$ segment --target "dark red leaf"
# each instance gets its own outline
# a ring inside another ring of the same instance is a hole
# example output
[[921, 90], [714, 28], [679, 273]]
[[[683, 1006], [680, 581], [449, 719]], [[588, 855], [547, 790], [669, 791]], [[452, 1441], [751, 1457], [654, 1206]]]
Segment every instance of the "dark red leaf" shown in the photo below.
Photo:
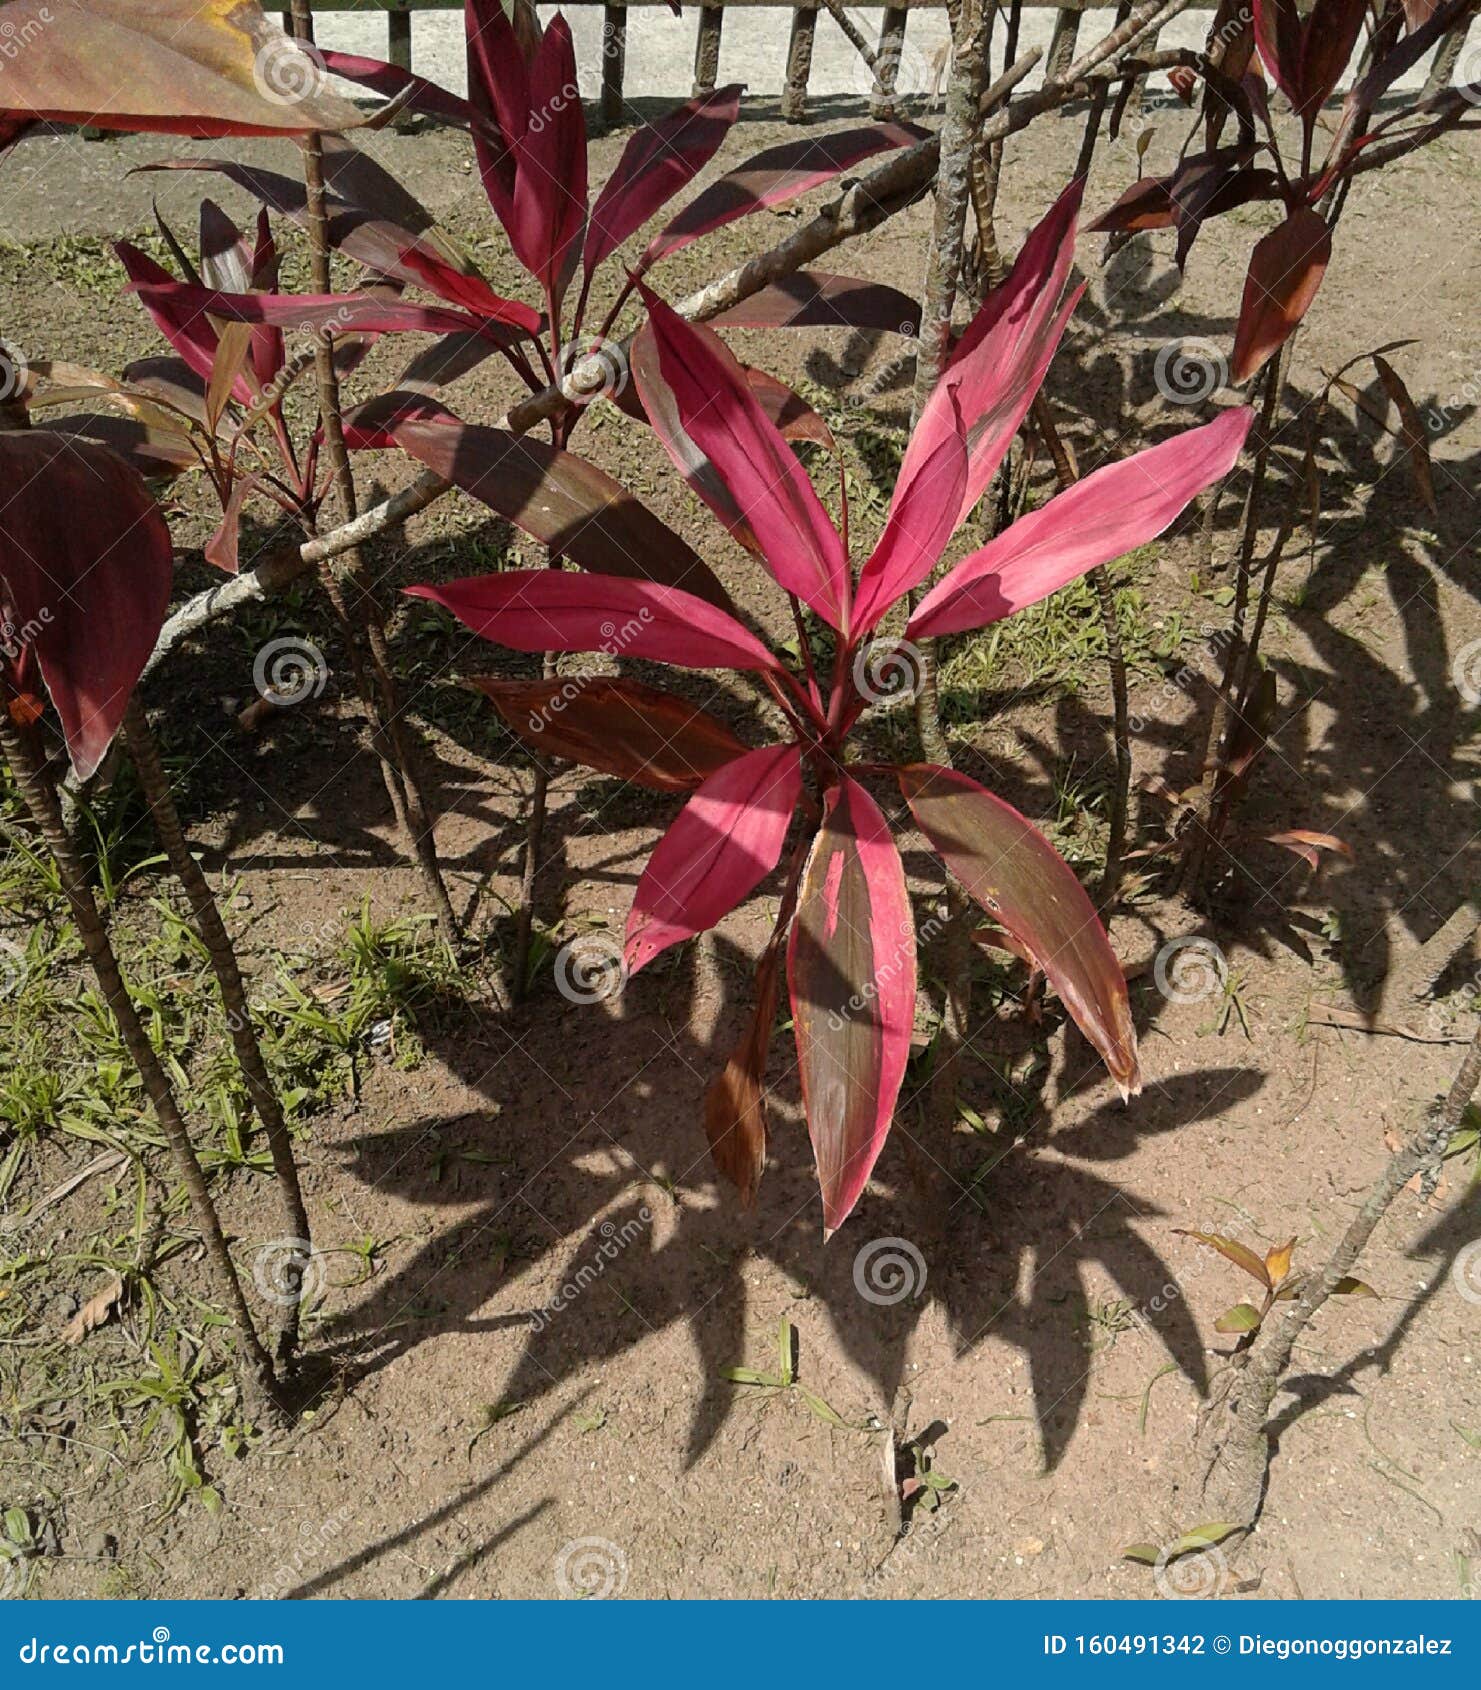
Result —
[[764, 1168], [767, 1131], [764, 1080], [778, 997], [780, 950], [773, 943], [764, 954], [755, 974], [755, 1006], [744, 1034], [731, 1053], [724, 1068], [706, 1091], [704, 1106], [705, 1129], [716, 1169], [737, 1187], [744, 1207], [752, 1206]]
[[1124, 977], [1098, 916], [1078, 880], [1051, 845], [1019, 812], [964, 775], [931, 765], [918, 764], [899, 770], [901, 788], [923, 833], [967, 892], [993, 919], [1025, 945], [1085, 1035], [1100, 1052], [1124, 1098], [1142, 1089], [1136, 1042]]
[[634, 132], [592, 209], [585, 242], [583, 266], [588, 275], [702, 169], [722, 143], [737, 118], [743, 84], [731, 84], [694, 97], [649, 125], [645, 123]]
[[713, 230], [760, 209], [789, 201], [881, 151], [911, 146], [929, 138], [929, 132], [913, 125], [873, 124], [824, 136], [785, 143], [766, 149], [704, 190], [650, 243], [638, 267], [643, 269]]
[[0, 621], [33, 653], [61, 722], [73, 767], [84, 780], [96, 770], [119, 724], [164, 620], [173, 578], [172, 545], [164, 519], [140, 476], [109, 449], [73, 436], [33, 429], [0, 433]]
[[1247, 383], [1294, 331], [1317, 295], [1331, 252], [1331, 235], [1326, 221], [1316, 210], [1302, 206], [1258, 242], [1252, 252], [1235, 337], [1232, 372], [1235, 383]]
[[672, 694], [633, 680], [575, 676], [527, 681], [474, 677], [465, 682], [488, 698], [510, 729], [535, 750], [575, 762], [594, 770], [661, 791], [690, 791], [748, 749], [718, 718]]
[[843, 327], [889, 331], [913, 338], [919, 327], [919, 301], [891, 286], [818, 271], [797, 271], [784, 280], [764, 288], [710, 320], [712, 327]]
[[408, 420], [388, 425], [401, 448], [560, 555], [607, 577], [638, 577], [683, 590], [727, 611], [731, 600], [714, 575], [684, 541], [608, 475], [577, 455], [536, 439], [495, 428]]

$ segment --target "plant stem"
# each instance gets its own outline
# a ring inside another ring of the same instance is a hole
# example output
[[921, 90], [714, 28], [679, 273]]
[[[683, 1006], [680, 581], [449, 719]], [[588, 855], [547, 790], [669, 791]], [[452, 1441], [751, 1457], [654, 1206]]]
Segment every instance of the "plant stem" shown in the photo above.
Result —
[[[1112, 795], [1105, 865], [1097, 900], [1102, 916], [1109, 912], [1118, 892], [1125, 846], [1132, 770], [1130, 742], [1128, 680], [1113, 591], [1105, 565], [1098, 565], [1089, 572], [1097, 599], [1107, 645], [1107, 662], [1112, 686], [1116, 780]], [[1073, 486], [1078, 477], [1069, 452], [1059, 434], [1050, 404], [1041, 390], [1033, 402], [1034, 423], [1051, 458], [1061, 491]]]
[[[980, 117], [979, 107], [984, 73], [984, 16], [980, 0], [962, 0], [957, 18], [936, 186], [935, 213], [922, 304], [911, 424], [917, 422], [946, 365], [952, 342], [952, 319], [963, 256], [965, 224]], [[970, 1013], [971, 946], [965, 894], [954, 881], [947, 880], [948, 919], [939, 952], [945, 999], [937, 1037], [929, 1106], [934, 1125], [944, 1128], [954, 1113], [956, 1062], [965, 1039]], [[925, 640], [920, 643], [916, 722], [923, 755], [931, 762], [949, 768], [952, 756], [941, 725], [936, 641]]]
[[[388, 795], [421, 870], [446, 942], [455, 950], [461, 934], [441, 872], [418, 759], [405, 728], [383, 615], [359, 546], [354, 544], [321, 569], [321, 578], [341, 626], [355, 683], [367, 712]], [[344, 439], [342, 411], [331, 337], [325, 332], [316, 337], [314, 358], [324, 453], [340, 504], [341, 522], [353, 523], [359, 515], [353, 473]], [[316, 293], [330, 293], [330, 251], [321, 135], [315, 132], [301, 136], [312, 281]], [[313, 41], [310, 0], [291, 0], [294, 35], [302, 41]], [[369, 657], [369, 674], [360, 651], [362, 634]]]
[[135, 1009], [77, 851], [64, 825], [56, 794], [25, 732], [11, 721], [6, 700], [0, 697], [0, 745], [31, 818], [54, 860], [77, 930], [99, 984], [148, 1095], [193, 1208], [211, 1266], [238, 1330], [249, 1371], [242, 1381], [244, 1396], [254, 1413], [273, 1414], [273, 1365], [256, 1331], [205, 1177], [170, 1082]]
[[[190, 849], [169, 786], [156, 741], [137, 697], [131, 700], [124, 720], [125, 736], [158, 837], [189, 902], [197, 931], [218, 981], [236, 1056], [254, 1107], [266, 1135], [280, 1195], [287, 1240], [304, 1246], [289, 1268], [300, 1278], [311, 1247], [311, 1235], [289, 1130], [254, 1029], [247, 994], [235, 950], [207, 880]], [[277, 1342], [277, 1358], [280, 1368], [291, 1369], [298, 1342], [300, 1304], [295, 1296], [282, 1307]]]
[[1216, 1443], [1204, 1487], [1216, 1496], [1219, 1517], [1249, 1529], [1254, 1525], [1262, 1505], [1270, 1455], [1265, 1429], [1274, 1397], [1286, 1373], [1296, 1343], [1343, 1279], [1351, 1274], [1378, 1225], [1408, 1181], [1433, 1166], [1448, 1144], [1481, 1080], [1481, 1025], [1479, 1021], [1474, 1036], [1444, 1102], [1391, 1158], [1320, 1273], [1308, 1275], [1284, 1319], [1264, 1343], [1251, 1352]]
[[[1246, 645], [1244, 637], [1254, 550], [1258, 536], [1274, 429], [1289, 359], [1290, 340], [1268, 364], [1261, 378], [1261, 403], [1249, 489], [1246, 497], [1236, 572], [1231, 637], [1226, 645], [1223, 670], [1214, 701], [1205, 749], [1198, 802], [1188, 830], [1188, 842], [1180, 888], [1191, 902], [1201, 895], [1210, 850], [1217, 842], [1214, 827], [1225, 743], [1234, 719], [1235, 680]], [[1252, 650], [1245, 661], [1251, 664], [1255, 658]]]

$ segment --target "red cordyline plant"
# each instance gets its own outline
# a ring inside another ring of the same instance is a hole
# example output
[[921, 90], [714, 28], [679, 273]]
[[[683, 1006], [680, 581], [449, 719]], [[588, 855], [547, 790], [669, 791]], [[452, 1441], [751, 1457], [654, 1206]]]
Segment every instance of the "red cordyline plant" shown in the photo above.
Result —
[[[396, 98], [411, 109], [470, 130], [484, 190], [515, 257], [534, 283], [541, 307], [497, 295], [467, 260], [436, 237], [430, 215], [360, 156], [330, 155], [331, 237], [381, 281], [431, 292], [439, 305], [414, 304], [364, 291], [341, 295], [245, 294], [199, 285], [134, 281], [148, 305], [187, 321], [201, 317], [338, 331], [423, 330], [444, 338], [400, 383], [425, 392], [459, 376], [493, 352], [503, 356], [531, 393], [557, 382], [603, 341], [638, 281], [657, 261], [745, 215], [795, 198], [872, 155], [921, 141], [927, 132], [906, 124], [871, 124], [768, 149], [713, 183], [651, 239], [593, 333], [585, 332], [593, 280], [616, 251], [710, 161], [738, 116], [740, 84], [691, 99], [653, 123], [639, 125], [594, 203], [588, 204], [587, 138], [570, 27], [559, 13], [542, 32], [531, 8], [517, 8], [518, 29], [499, 0], [466, 0], [469, 99], [379, 60], [323, 52], [326, 68]], [[916, 307], [898, 289], [807, 271], [756, 295], [727, 315], [732, 324], [803, 326], [816, 323], [909, 329]], [[289, 216], [302, 216], [303, 190], [270, 172], [225, 160], [181, 161], [170, 167], [217, 169]], [[569, 407], [550, 422], [556, 444], [564, 444], [582, 411]], [[568, 308], [569, 290], [579, 268], [582, 277], [574, 307]], [[607, 391], [625, 379], [619, 369], [604, 383]]]
[[[1283, 203], [1285, 218], [1252, 248], [1236, 329], [1231, 369], [1236, 384], [1252, 378], [1294, 332], [1317, 295], [1331, 256], [1331, 229], [1353, 176], [1457, 127], [1481, 98], [1481, 88], [1455, 89], [1405, 105], [1376, 123], [1371, 120], [1381, 98], [1476, 7], [1476, 0], [1393, 0], [1370, 30], [1366, 67], [1346, 96], [1320, 164], [1313, 155], [1319, 119], [1358, 45], [1370, 12], [1369, 0], [1317, 0], [1303, 18], [1295, 0], [1221, 0], [1200, 69], [1171, 73], [1180, 95], [1191, 104], [1198, 74], [1205, 78], [1202, 151], [1185, 150], [1176, 170], [1167, 176], [1140, 178], [1092, 227], [1115, 234], [1172, 227], [1177, 231], [1177, 262], [1182, 266], [1204, 221], [1255, 201]], [[1286, 161], [1273, 123], [1262, 65], [1289, 103], [1302, 128], [1299, 163]], [[1233, 143], [1219, 144], [1231, 117], [1238, 127]]]
[[[916, 995], [915, 931], [904, 875], [887, 819], [859, 776], [892, 775], [924, 835], [974, 899], [1047, 976], [1127, 1097], [1141, 1087], [1135, 1037], [1123, 975], [1090, 902], [1071, 870], [1023, 816], [964, 774], [922, 763], [886, 769], [849, 763], [849, 736], [869, 703], [865, 656], [887, 614], [924, 582], [989, 483], [1034, 398], [1081, 290], [1065, 297], [1081, 189], [1077, 181], [1030, 236], [1012, 272], [965, 331], [909, 442], [882, 537], [855, 575], [846, 538], [831, 522], [806, 474], [717, 335], [688, 323], [645, 288], [653, 359], [634, 368], [653, 429], [704, 500], [790, 597], [801, 631], [799, 673], [740, 621], [712, 577], [704, 595], [638, 576], [521, 569], [408, 591], [444, 605], [478, 634], [519, 651], [613, 652], [691, 668], [729, 667], [758, 673], [789, 726], [784, 742], [748, 750], [712, 715], [658, 690], [615, 680], [574, 688], [566, 681], [482, 683], [513, 727], [535, 745], [659, 789], [692, 791], [643, 873], [626, 930], [625, 963], [634, 972], [672, 945], [716, 925], [777, 867], [796, 812], [807, 829], [788, 869], [779, 918], [758, 970], [755, 1019], [706, 1099], [706, 1126], [716, 1164], [750, 1202], [764, 1166], [763, 1084], [784, 938], [804, 1102], [820, 1180], [826, 1232], [839, 1227], [859, 1198], [891, 1126], [909, 1052]], [[1150, 540], [1235, 462], [1252, 417], [1241, 408], [1127, 459], [1101, 468], [964, 559], [916, 606], [902, 633], [906, 642], [982, 627], [1037, 601], [1089, 570]], [[835, 656], [828, 674], [815, 665], [801, 606], [831, 629]]]

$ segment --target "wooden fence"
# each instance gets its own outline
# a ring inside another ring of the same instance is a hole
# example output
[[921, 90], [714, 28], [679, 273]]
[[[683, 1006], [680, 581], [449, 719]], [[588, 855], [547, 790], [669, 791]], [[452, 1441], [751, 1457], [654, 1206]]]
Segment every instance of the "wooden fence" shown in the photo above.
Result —
[[[945, 0], [853, 0], [853, 8], [883, 11], [877, 46], [871, 49], [837, 0], [724, 0], [718, 4], [700, 4], [692, 92], [697, 95], [711, 91], [716, 84], [724, 14], [727, 9], [764, 7], [791, 9], [792, 22], [781, 105], [786, 120], [803, 121], [818, 11], [830, 11], [875, 73], [870, 113], [878, 119], [894, 116], [896, 74], [903, 49], [909, 11], [925, 8], [944, 9]], [[622, 117], [627, 13], [630, 7], [666, 6], [668, 0], [628, 0], [624, 5], [602, 0], [562, 0], [563, 5], [603, 5], [603, 75], [600, 108], [604, 122], [617, 123]], [[387, 61], [406, 69], [412, 69], [412, 12], [462, 9], [462, 0], [315, 0], [314, 11], [331, 12], [380, 10], [387, 14]], [[1052, 77], [1072, 62], [1083, 11], [1114, 8], [1118, 0], [1081, 0], [1073, 6], [1054, 5], [1052, 0], [1027, 0], [1028, 5], [1056, 11], [1055, 28], [1045, 62], [1045, 74]]]

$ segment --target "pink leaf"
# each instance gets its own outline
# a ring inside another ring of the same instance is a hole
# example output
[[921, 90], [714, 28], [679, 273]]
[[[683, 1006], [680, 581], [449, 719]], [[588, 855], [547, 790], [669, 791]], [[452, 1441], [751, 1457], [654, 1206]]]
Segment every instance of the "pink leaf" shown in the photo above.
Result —
[[33, 429], [0, 433], [0, 621], [33, 653], [61, 722], [71, 760], [80, 779], [94, 774], [114, 735], [163, 622], [174, 577], [170, 531], [141, 477], [110, 450], [79, 438]]
[[1129, 458], [1103, 466], [1016, 523], [981, 550], [964, 559], [922, 601], [906, 628], [907, 638], [933, 637], [989, 624], [1038, 601], [1093, 568], [1150, 541], [1163, 531], [1198, 493], [1228, 472], [1236, 462], [1254, 414], [1243, 406], [1226, 412], [1212, 422], [1186, 431]]
[[635, 973], [668, 947], [712, 927], [741, 902], [775, 868], [802, 789], [800, 750], [794, 743], [752, 751], [732, 760], [698, 787], [656, 847], [640, 881], [627, 925], [624, 959], [630, 973]]
[[886, 525], [876, 547], [860, 571], [853, 618], [853, 636], [857, 639], [873, 627], [893, 603], [928, 577], [957, 526], [968, 473], [966, 442], [953, 383], [945, 384], [948, 406], [956, 427], [942, 437], [929, 457], [903, 470], [896, 485]]
[[916, 990], [916, 937], [903, 869], [886, 821], [867, 791], [846, 775], [827, 797], [824, 819], [810, 851], [789, 942], [788, 972], [804, 1104], [823, 1199], [825, 1237], [843, 1223], [861, 1195], [888, 1134], [909, 1054]]
[[633, 133], [592, 209], [585, 244], [583, 264], [588, 275], [709, 162], [736, 120], [743, 84], [732, 84], [695, 97], [650, 124], [644, 124]]
[[[849, 589], [848, 562], [840, 539], [802, 467], [751, 390], [740, 367], [716, 336], [702, 334], [645, 288], [661, 375], [670, 392], [684, 433], [712, 465], [752, 533], [773, 576], [785, 590], [798, 596], [835, 629], [845, 627]], [[670, 438], [661, 406], [649, 407], [653, 425], [681, 470], [687, 470], [685, 446]], [[724, 506], [710, 501], [723, 522], [732, 522]]]
[[[199, 300], [211, 291], [179, 283], [154, 260], [126, 241], [115, 242], [115, 251], [160, 332], [193, 372], [209, 384], [219, 348], [219, 337]], [[244, 378], [238, 377], [232, 384], [233, 397], [243, 404], [251, 404], [252, 392]], [[189, 294], [180, 294], [178, 289], [189, 289]]]
[[404, 589], [411, 595], [442, 604], [477, 634], [520, 651], [606, 651], [614, 655], [646, 658], [690, 668], [727, 667], [767, 670], [781, 667], [766, 647], [734, 618], [694, 595], [643, 580], [544, 569], [520, 570]]
[[403, 109], [467, 127], [477, 120], [469, 103], [441, 86], [402, 68], [373, 58], [320, 48], [317, 53], [330, 73], [369, 88], [387, 98], [403, 98]]
[[766, 149], [704, 190], [650, 243], [638, 267], [642, 270], [708, 232], [765, 207], [783, 203], [831, 179], [870, 156], [886, 150], [911, 146], [930, 138], [927, 131], [911, 125], [871, 124], [826, 136], [785, 143]]

